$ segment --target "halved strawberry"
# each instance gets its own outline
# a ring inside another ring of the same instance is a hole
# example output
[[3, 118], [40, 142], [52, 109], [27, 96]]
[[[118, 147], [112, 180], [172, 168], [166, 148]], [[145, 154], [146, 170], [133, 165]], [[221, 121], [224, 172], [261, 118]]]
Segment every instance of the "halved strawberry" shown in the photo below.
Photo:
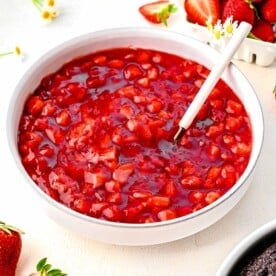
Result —
[[216, 23], [220, 16], [219, 1], [217, 0], [185, 0], [184, 3], [184, 8], [186, 12], [187, 16], [187, 20], [193, 23], [196, 23], [200, 25], [205, 26], [207, 21], [210, 20], [210, 21], [213, 25], [216, 24]]
[[158, 1], [154, 2], [148, 3], [142, 6], [140, 6], [139, 11], [148, 21], [152, 23], [157, 24], [163, 23], [166, 27], [168, 25], [167, 20], [170, 16], [172, 12], [173, 13], [177, 11], [177, 7], [172, 3], [169, 2], [171, 1]]

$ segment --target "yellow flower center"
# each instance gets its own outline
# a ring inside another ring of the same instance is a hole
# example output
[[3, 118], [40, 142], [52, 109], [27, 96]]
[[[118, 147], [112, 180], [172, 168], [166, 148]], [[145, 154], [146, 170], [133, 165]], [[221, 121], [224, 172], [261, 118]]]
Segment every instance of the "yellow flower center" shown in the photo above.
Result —
[[49, 11], [45, 10], [46, 11], [43, 11], [41, 15], [43, 19], [47, 20], [51, 19], [51, 13]]
[[219, 40], [221, 38], [221, 34], [220, 30], [214, 30], [214, 34], [213, 32], [215, 38]]
[[16, 55], [19, 55], [20, 56], [22, 52], [21, 51], [20, 47], [18, 46], [16, 46], [14, 51]]
[[55, 4], [55, 0], [48, 0], [47, 5], [51, 7], [53, 7]]
[[227, 24], [229, 25], [225, 26], [225, 32], [229, 34], [232, 34], [233, 32], [233, 25], [231, 24]]

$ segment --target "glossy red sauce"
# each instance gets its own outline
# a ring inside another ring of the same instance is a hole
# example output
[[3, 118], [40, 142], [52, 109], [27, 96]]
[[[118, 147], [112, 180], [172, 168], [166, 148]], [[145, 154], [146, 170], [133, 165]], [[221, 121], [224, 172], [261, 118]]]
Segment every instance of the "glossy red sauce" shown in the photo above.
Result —
[[174, 144], [173, 137], [178, 128], [178, 122], [199, 89], [209, 72], [205, 67], [192, 61], [166, 53], [143, 49], [120, 48], [94, 53], [74, 60], [66, 64], [58, 71], [44, 78], [26, 103], [19, 126], [18, 145], [23, 165], [31, 177], [43, 191], [56, 200], [73, 209], [89, 216], [112, 221], [134, 223], [142, 223], [166, 220], [185, 215], [200, 209], [216, 200], [231, 188], [246, 168], [251, 152], [252, 135], [250, 121], [242, 103], [228, 86], [220, 80], [190, 128], [178, 143]]

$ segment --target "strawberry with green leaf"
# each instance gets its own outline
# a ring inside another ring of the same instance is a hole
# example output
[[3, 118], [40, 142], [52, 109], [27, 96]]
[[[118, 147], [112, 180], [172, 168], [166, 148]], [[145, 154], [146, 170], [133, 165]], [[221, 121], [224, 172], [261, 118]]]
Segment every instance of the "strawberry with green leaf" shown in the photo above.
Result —
[[22, 247], [22, 243], [21, 234], [24, 234], [21, 230], [14, 226], [5, 224], [4, 222], [0, 221], [0, 275], [7, 276], [14, 276], [16, 271], [17, 264], [19, 259]]
[[158, 1], [145, 4], [139, 7], [139, 12], [143, 15], [145, 19], [152, 23], [157, 24], [163, 23], [166, 27], [168, 24], [167, 19], [169, 18], [171, 14], [176, 12], [177, 10], [177, 6], [169, 1], [165, 0], [166, 1]]

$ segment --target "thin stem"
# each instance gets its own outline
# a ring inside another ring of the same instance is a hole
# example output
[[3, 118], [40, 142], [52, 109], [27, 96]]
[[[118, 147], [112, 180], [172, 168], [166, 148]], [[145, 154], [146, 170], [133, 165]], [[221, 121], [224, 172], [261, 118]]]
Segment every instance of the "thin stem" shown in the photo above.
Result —
[[43, 0], [32, 0], [33, 4], [36, 6], [39, 11], [42, 11], [43, 5]]
[[0, 57], [1, 57], [13, 54], [15, 52], [11, 51], [10, 52], [2, 53], [0, 53]]

